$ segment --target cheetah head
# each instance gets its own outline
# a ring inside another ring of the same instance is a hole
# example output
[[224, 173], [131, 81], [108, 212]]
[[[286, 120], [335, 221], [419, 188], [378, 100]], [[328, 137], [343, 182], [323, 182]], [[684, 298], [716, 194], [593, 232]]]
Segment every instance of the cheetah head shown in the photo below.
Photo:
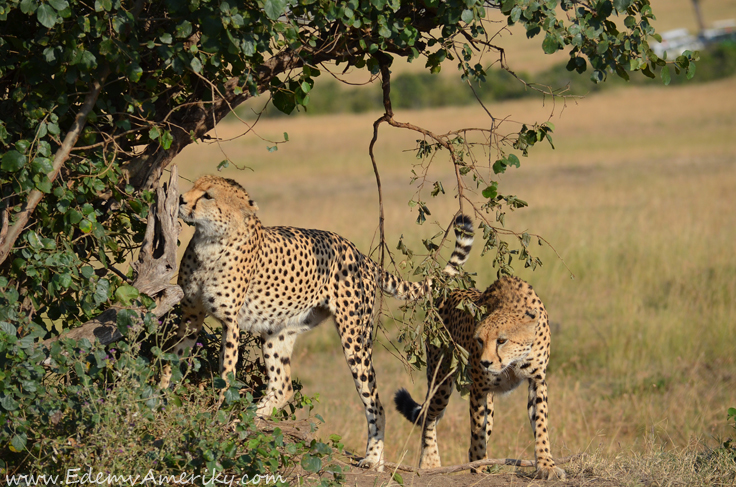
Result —
[[480, 365], [485, 372], [495, 375], [499, 375], [516, 363], [525, 360], [531, 351], [535, 337], [537, 324], [540, 317], [540, 311], [535, 309], [528, 309], [523, 311], [502, 309], [493, 312], [482, 320], [476, 328], [474, 337], [481, 351]]
[[253, 216], [258, 209], [257, 205], [242, 186], [233, 180], [211, 175], [200, 177], [191, 189], [180, 196], [179, 215], [184, 221], [195, 225], [198, 231], [211, 236], [218, 236], [240, 229], [247, 219]]

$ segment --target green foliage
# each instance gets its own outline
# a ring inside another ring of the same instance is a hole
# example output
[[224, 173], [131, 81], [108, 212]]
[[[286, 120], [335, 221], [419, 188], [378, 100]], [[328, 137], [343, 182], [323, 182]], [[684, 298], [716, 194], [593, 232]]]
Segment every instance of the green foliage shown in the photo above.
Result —
[[[210, 362], [217, 368], [217, 352], [206, 351], [219, 336], [206, 335], [190, 359], [186, 374], [174, 373], [175, 389], [157, 389], [156, 371], [165, 363], [171, 363], [178, 372], [178, 359], [155, 346], [155, 336], [149, 332], [159, 325], [149, 313], [141, 335], [132, 334], [109, 350], [88, 341], [60, 340], [46, 350], [33, 342], [44, 331], [31, 323], [31, 333], [24, 335], [4, 320], [0, 324], [0, 473], [27, 472], [65, 477], [70, 467], [90, 465], [94, 472], [126, 477], [132, 475], [178, 476], [209, 478], [213, 475], [247, 477], [282, 475], [276, 485], [288, 485], [287, 477], [297, 465], [308, 462], [312, 473], [340, 474], [340, 468], [331, 463], [332, 447], [317, 441], [295, 441], [284, 436], [277, 426], [271, 434], [258, 431], [254, 422], [256, 407], [251, 392], [240, 398], [237, 387], [243, 384], [233, 380], [225, 407], [216, 410], [218, 391], [207, 385], [213, 371]], [[296, 408], [312, 401], [297, 394]], [[259, 375], [245, 367], [241, 374], [247, 371], [250, 379]], [[4, 301], [2, 310], [13, 309]]]

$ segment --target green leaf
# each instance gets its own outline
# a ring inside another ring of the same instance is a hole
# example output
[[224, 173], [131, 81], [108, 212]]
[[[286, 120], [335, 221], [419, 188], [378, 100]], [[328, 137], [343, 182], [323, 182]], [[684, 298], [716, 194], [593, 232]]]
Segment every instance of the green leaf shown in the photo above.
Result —
[[57, 12], [51, 5], [45, 4], [41, 4], [38, 8], [36, 12], [38, 21], [46, 28], [51, 28], [55, 25], [58, 18]]
[[613, 5], [617, 12], [622, 13], [626, 11], [626, 10], [630, 5], [632, 0], [613, 0]]
[[149, 131], [149, 137], [152, 141], [153, 140], [157, 139], [160, 135], [160, 131], [158, 127], [154, 126]]
[[166, 150], [168, 150], [171, 146], [173, 142], [173, 136], [170, 131], [166, 130], [165, 130], [161, 136], [160, 135], [159, 141], [162, 147]]
[[497, 174], [504, 173], [506, 169], [507, 164], [505, 159], [499, 159], [494, 163], [492, 169], [493, 167], [494, 174]]
[[5, 171], [9, 172], [13, 172], [17, 171], [23, 167], [26, 163], [26, 156], [22, 154], [16, 150], [10, 150], [3, 155], [2, 159], [2, 163], [0, 163], [0, 168]]
[[97, 284], [93, 296], [96, 306], [106, 302], [108, 299], [109, 286], [109, 282], [105, 279], [101, 279]]
[[80, 222], [79, 227], [82, 232], [87, 234], [91, 232], [93, 227], [93, 223], [89, 220], [85, 219]]
[[187, 20], [185, 20], [176, 26], [176, 36], [179, 38], [187, 38], [191, 35], [192, 31], [192, 23]]
[[112, 0], [96, 0], [95, 3], [95, 11], [97, 12], [106, 11], [110, 11], [112, 8]]
[[163, 33], [159, 38], [160, 41], [165, 44], [171, 44], [173, 40], [172, 35], [169, 33]]
[[27, 441], [27, 437], [25, 433], [15, 434], [11, 440], [11, 445], [13, 449], [17, 452], [21, 452], [21, 451], [25, 450], [26, 445]]
[[173, 393], [172, 393], [169, 399], [169, 402], [177, 407], [182, 407], [182, 401], [180, 397]]
[[692, 79], [695, 74], [696, 69], [696, 65], [694, 62], [690, 62], [687, 68], [686, 75], [687, 79]]
[[511, 153], [508, 157], [507, 165], [512, 166], [514, 166], [518, 168], [520, 167], [520, 162], [517, 156]]
[[126, 335], [128, 334], [128, 330], [133, 327], [138, 319], [138, 313], [131, 309], [121, 309], [117, 314], [116, 319], [116, 323], [119, 330], [121, 334]]
[[289, 140], [289, 136], [287, 132], [284, 132], [283, 135], [284, 141], [288, 142]]
[[41, 175], [41, 177], [34, 177], [34, 179], [39, 178], [35, 183], [36, 188], [43, 192], [47, 194], [51, 193], [52, 189], [52, 184], [46, 175]]
[[68, 0], [49, 0], [48, 3], [58, 11], [66, 9], [69, 5], [67, 1]]
[[669, 66], [664, 66], [661, 71], [660, 75], [664, 85], [669, 85], [671, 81], [671, 74], [669, 68]]
[[69, 222], [74, 225], [78, 224], [81, 220], [82, 220], [83, 216], [80, 212], [75, 209], [71, 209], [68, 214], [69, 214]]
[[548, 33], [545, 38], [542, 44], [543, 50], [546, 54], [553, 54], [559, 50], [559, 43], [556, 37], [552, 34]]
[[494, 181], [482, 191], [482, 195], [483, 197], [489, 199], [495, 199], [498, 193], [497, 192], [498, 183]]
[[469, 9], [464, 9], [461, 15], [461, 17], [462, 21], [469, 24], [470, 23], [474, 20], [474, 16], [473, 11]]
[[0, 399], [0, 406], [7, 411], [12, 411], [17, 409], [18, 407], [18, 403], [14, 400], [12, 396], [4, 396], [4, 397]]
[[287, 4], [287, 0], [266, 0], [264, 8], [267, 16], [272, 20], [277, 20], [280, 16], [284, 14]]
[[126, 73], [132, 82], [136, 83], [142, 78], [143, 71], [139, 64], [134, 62], [128, 65], [126, 69]]
[[402, 476], [397, 472], [393, 474], [393, 480], [398, 484], [402, 486], [404, 485], [404, 482]]
[[200, 60], [196, 57], [193, 57], [190, 63], [190, 65], [193, 71], [197, 73], [200, 73], [202, 69], [202, 64]]
[[305, 454], [302, 458], [301, 462], [301, 466], [307, 471], [312, 472], [319, 472], [321, 469], [321, 459], [309, 454]]
[[29, 14], [35, 12], [38, 6], [38, 4], [37, 0], [22, 0], [20, 3], [20, 8], [22, 13], [25, 14]]
[[287, 114], [287, 115], [292, 113], [296, 106], [296, 101], [293, 93], [288, 92], [285, 90], [277, 90], [273, 95], [273, 103], [276, 108], [283, 113]]
[[114, 293], [116, 300], [127, 306], [131, 304], [133, 300], [138, 298], [140, 294], [138, 290], [135, 287], [125, 284], [116, 289], [115, 293]]

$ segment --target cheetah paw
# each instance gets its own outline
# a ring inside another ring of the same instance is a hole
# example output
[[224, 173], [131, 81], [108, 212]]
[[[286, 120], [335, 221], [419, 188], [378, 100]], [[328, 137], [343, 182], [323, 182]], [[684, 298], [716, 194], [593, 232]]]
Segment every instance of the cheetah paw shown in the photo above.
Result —
[[559, 480], [563, 480], [566, 478], [566, 474], [564, 470], [558, 467], [554, 466], [547, 467], [541, 466], [537, 468], [537, 469], [534, 475], [535, 478], [541, 479], [552, 480], [556, 479]]
[[384, 465], [383, 460], [376, 461], [375, 459], [363, 458], [357, 463], [360, 468], [370, 469], [374, 469], [379, 472], [384, 472]]

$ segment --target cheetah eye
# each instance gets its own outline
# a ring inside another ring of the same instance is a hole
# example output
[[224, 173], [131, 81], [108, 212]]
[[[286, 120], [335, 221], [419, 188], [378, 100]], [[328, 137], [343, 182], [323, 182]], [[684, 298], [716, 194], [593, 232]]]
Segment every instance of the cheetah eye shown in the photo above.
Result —
[[484, 343], [482, 339], [480, 338], [476, 338], [477, 341], [480, 346], [482, 347]]
[[209, 200], [214, 198], [210, 195], [211, 194], [206, 193], [204, 193], [203, 197], [204, 199], [208, 199]]
[[501, 345], [502, 345], [507, 342], [507, 339], [505, 338], [498, 338], [497, 341], [498, 344]]

